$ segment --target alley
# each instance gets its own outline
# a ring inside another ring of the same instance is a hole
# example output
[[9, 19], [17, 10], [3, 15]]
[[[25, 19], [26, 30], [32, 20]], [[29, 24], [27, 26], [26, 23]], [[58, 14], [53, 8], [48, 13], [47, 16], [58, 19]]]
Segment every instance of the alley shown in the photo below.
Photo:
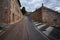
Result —
[[35, 29], [35, 27], [33, 23], [29, 17], [29, 20], [26, 16], [26, 18], [28, 21], [27, 22], [29, 26], [28, 27], [28, 28], [29, 40], [50, 40], [45, 36], [44, 38], [44, 35], [43, 35]]
[[0, 35], [0, 40], [49, 40], [45, 37], [35, 29], [33, 22], [27, 17], [25, 15], [25, 18], [20, 21], [20, 22], [13, 25], [9, 25], [9, 29], [8, 27], [9, 30], [5, 32], [1, 37]]
[[[7, 31], [2, 35], [0, 36], [0, 40], [28, 40], [27, 29], [24, 27], [27, 27], [27, 24], [25, 23], [25, 19], [22, 19], [20, 22], [12, 25], [8, 25], [6, 29], [8, 29], [4, 31]], [[8, 26], [9, 26], [9, 27], [8, 28]]]

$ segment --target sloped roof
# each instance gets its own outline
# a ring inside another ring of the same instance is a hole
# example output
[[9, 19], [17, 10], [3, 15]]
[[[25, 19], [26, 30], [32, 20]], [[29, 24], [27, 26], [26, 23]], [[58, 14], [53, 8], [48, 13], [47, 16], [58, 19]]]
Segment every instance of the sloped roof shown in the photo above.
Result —
[[37, 11], [42, 9], [43, 8], [44, 8], [53, 12], [58, 13], [60, 14], [58, 11], [56, 11], [44, 6], [42, 6], [35, 11]]
[[42, 10], [42, 7], [44, 10], [44, 8], [50, 11], [57, 13], [59, 16], [60, 14], [59, 12], [49, 8], [44, 6], [41, 6], [41, 7], [35, 10], [35, 11], [30, 13], [29, 15], [40, 10]]

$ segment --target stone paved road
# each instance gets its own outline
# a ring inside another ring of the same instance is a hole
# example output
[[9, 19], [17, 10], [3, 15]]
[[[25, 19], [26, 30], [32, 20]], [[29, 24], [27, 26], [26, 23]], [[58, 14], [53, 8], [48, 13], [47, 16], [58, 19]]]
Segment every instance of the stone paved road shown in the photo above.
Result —
[[1, 36], [0, 35], [0, 40], [49, 40], [46, 38], [42, 35], [40, 35], [42, 34], [38, 32], [33, 25], [32, 21], [26, 17], [23, 19], [23, 20], [18, 23], [17, 23], [13, 25], [9, 25], [9, 27], [7, 31]]
[[8, 28], [4, 34], [0, 36], [0, 40], [28, 40], [28, 36], [26, 26], [27, 28], [27, 25], [25, 21], [25, 19], [21, 20], [20, 22], [13, 25], [9, 25], [9, 28], [7, 27]]
[[[33, 23], [30, 18], [29, 18], [27, 23], [28, 23], [28, 25], [30, 25], [28, 28], [29, 30], [28, 30], [28, 33], [29, 33], [29, 40], [50, 40], [48, 38], [44, 37], [44, 35], [43, 35], [39, 32], [35, 28], [34, 24]], [[26, 18], [27, 19], [27, 18]], [[29, 22], [29, 23], [28, 23]]]

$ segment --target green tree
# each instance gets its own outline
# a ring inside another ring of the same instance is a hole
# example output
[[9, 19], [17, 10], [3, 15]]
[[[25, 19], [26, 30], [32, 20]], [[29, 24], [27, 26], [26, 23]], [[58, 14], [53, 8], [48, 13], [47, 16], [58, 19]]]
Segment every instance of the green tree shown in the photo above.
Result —
[[21, 10], [24, 16], [26, 14], [26, 10], [24, 6]]

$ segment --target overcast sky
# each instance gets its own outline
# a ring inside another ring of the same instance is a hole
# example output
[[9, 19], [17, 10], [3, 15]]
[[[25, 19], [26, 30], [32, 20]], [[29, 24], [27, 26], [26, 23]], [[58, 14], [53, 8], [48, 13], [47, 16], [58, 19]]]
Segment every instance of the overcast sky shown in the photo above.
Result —
[[22, 6], [26, 7], [26, 10], [30, 12], [31, 11], [33, 11], [41, 7], [42, 3], [44, 3], [44, 7], [45, 6], [54, 10], [60, 10], [60, 0], [20, 0], [22, 7], [24, 7]]

